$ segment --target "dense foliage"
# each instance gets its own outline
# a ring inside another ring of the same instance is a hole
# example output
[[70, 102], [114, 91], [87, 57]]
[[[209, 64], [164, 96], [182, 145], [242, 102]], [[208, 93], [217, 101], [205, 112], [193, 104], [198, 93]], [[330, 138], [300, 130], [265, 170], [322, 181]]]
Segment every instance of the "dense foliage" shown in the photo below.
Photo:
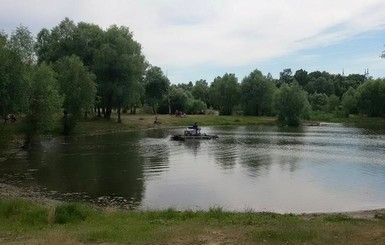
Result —
[[221, 115], [239, 114], [260, 116], [265, 115], [277, 115], [280, 122], [291, 125], [298, 125], [302, 117], [308, 117], [311, 111], [318, 113], [332, 113], [338, 116], [348, 116], [353, 113], [360, 113], [370, 116], [385, 116], [385, 79], [373, 79], [366, 75], [356, 74], [344, 75], [318, 71], [308, 72], [302, 69], [294, 72], [288, 68], [283, 70], [277, 80], [269, 74], [265, 76], [257, 68], [239, 82], [235, 74], [227, 73], [217, 77], [210, 83], [205, 80], [171, 85], [169, 80], [160, 67], [150, 65], [143, 55], [141, 46], [127, 27], [113, 25], [105, 30], [96, 25], [82, 22], [76, 24], [71, 20], [66, 18], [50, 30], [44, 28], [34, 37], [27, 27], [21, 25], [9, 35], [0, 31], [0, 116], [7, 120], [10, 114], [22, 115], [29, 123], [25, 130], [28, 141], [41, 132], [51, 128], [61, 116], [64, 126], [64, 132], [70, 132], [81, 115], [91, 114], [109, 119], [114, 109], [118, 115], [118, 122], [121, 122], [121, 112], [129, 110], [134, 114], [137, 107], [147, 106], [155, 113], [166, 113], [171, 114], [181, 111], [190, 114], [203, 114], [208, 108], [219, 111]]
[[298, 83], [293, 83], [289, 85], [284, 83], [277, 91], [274, 97], [274, 106], [277, 113], [278, 119], [279, 122], [284, 125], [294, 126], [298, 126], [300, 123], [300, 118], [307, 113], [307, 105], [308, 105], [306, 93], [301, 89]]

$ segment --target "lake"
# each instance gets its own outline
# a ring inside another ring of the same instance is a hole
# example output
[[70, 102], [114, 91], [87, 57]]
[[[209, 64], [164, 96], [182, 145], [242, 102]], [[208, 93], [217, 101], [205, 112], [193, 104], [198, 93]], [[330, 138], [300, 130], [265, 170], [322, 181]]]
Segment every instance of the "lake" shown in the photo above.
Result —
[[385, 207], [385, 130], [343, 126], [339, 124], [322, 124], [316, 127], [303, 127], [296, 129], [267, 126], [226, 126], [202, 127], [202, 132], [209, 134], [216, 134], [220, 137], [215, 140], [178, 142], [170, 140], [170, 135], [183, 132], [183, 128], [147, 130], [91, 136], [61, 137], [43, 140], [42, 145], [30, 151], [15, 151], [8, 159], [0, 161], [0, 180], [5, 183], [37, 190], [45, 196], [61, 200], [89, 202], [101, 205], [113, 205], [129, 209], [163, 209], [171, 207], [180, 210], [206, 210], [212, 207], [222, 207], [226, 210], [237, 211], [253, 210], [258, 211], [271, 211], [283, 213], [324, 212], [363, 210]]

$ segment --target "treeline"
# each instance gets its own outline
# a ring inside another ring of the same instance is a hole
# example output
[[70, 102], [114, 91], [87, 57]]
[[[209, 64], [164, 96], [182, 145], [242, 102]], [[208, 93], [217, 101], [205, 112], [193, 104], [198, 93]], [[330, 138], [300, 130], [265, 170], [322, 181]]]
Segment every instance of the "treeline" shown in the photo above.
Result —
[[82, 22], [76, 24], [71, 20], [66, 18], [50, 30], [44, 28], [34, 37], [27, 27], [19, 26], [10, 35], [0, 32], [0, 113], [5, 120], [9, 114], [24, 114], [27, 121], [25, 131], [29, 142], [33, 142], [34, 136], [53, 127], [57, 119], [62, 119], [64, 133], [70, 133], [79, 118], [91, 114], [109, 119], [113, 110], [117, 111], [119, 123], [123, 110], [134, 114], [137, 107], [146, 107], [153, 113], [173, 113], [177, 110], [192, 114], [203, 113], [210, 107], [223, 115], [239, 114], [260, 116], [264, 115], [271, 116], [276, 115], [282, 124], [298, 125], [301, 118], [308, 118], [311, 113], [319, 111], [333, 113], [339, 116], [347, 116], [352, 113], [361, 113], [371, 116], [385, 116], [385, 81], [381, 79], [374, 80], [364, 75], [356, 74], [345, 76], [316, 71], [309, 73], [301, 69], [293, 73], [289, 68], [282, 71], [279, 79], [273, 79], [270, 74], [265, 76], [258, 70], [253, 71], [239, 82], [235, 74], [225, 74], [214, 79], [210, 84], [206, 80], [171, 85], [161, 68], [151, 65], [144, 57], [140, 43], [134, 40], [133, 35], [127, 27], [113, 25], [105, 30], [96, 25]]
[[[304, 70], [298, 70], [293, 74], [290, 68], [281, 71], [279, 79], [274, 79], [270, 74], [264, 75], [257, 69], [242, 79], [240, 83], [234, 74], [226, 74], [221, 77], [217, 77], [210, 85], [204, 80], [199, 80], [194, 83], [171, 85], [174, 92], [172, 97], [178, 102], [176, 107], [188, 110], [190, 104], [188, 98], [198, 99], [203, 102], [202, 108], [212, 108], [217, 110], [223, 115], [239, 114], [257, 116], [277, 116], [280, 122], [294, 126], [299, 124], [301, 118], [309, 119], [310, 116], [319, 113], [328, 113], [336, 117], [347, 117], [351, 114], [362, 114], [368, 116], [385, 116], [385, 79], [373, 79], [367, 75], [353, 74], [347, 76], [317, 71], [308, 73]], [[165, 112], [165, 105], [161, 108]]]

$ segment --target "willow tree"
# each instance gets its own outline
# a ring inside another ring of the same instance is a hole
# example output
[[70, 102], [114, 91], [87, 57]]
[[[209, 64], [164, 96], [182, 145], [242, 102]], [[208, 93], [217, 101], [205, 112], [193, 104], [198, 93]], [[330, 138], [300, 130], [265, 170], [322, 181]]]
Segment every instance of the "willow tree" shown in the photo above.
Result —
[[109, 120], [113, 108], [116, 108], [118, 113], [118, 122], [121, 122], [121, 114], [122, 108], [126, 107], [130, 104], [133, 91], [141, 87], [137, 85], [142, 82], [144, 71], [146, 66], [144, 57], [141, 52], [141, 45], [133, 39], [133, 35], [127, 27], [113, 25], [104, 33], [103, 42], [100, 49], [95, 52], [94, 70], [97, 77], [98, 87], [98, 94], [101, 98], [101, 103], [105, 110], [105, 118]]
[[219, 110], [220, 114], [225, 115], [231, 115], [235, 107], [238, 106], [240, 99], [240, 87], [237, 79], [235, 75], [227, 73], [221, 77], [216, 77], [211, 85], [209, 91], [210, 97], [210, 101], [214, 108]]
[[24, 128], [24, 132], [26, 137], [24, 147], [27, 148], [36, 143], [37, 136], [43, 133], [53, 129], [60, 115], [63, 100], [59, 93], [59, 86], [55, 78], [55, 74], [51, 67], [43, 63], [42, 65], [36, 66], [31, 70], [30, 79], [30, 83], [28, 107], [26, 114], [26, 123]]
[[274, 97], [274, 106], [278, 116], [278, 120], [281, 125], [297, 126], [300, 124], [300, 120], [306, 109], [308, 109], [309, 103], [307, 99], [306, 92], [302, 90], [300, 86], [296, 82], [289, 85], [284, 83], [277, 91]]
[[1, 116], [6, 117], [7, 114], [23, 112], [27, 109], [28, 89], [27, 71], [29, 70], [34, 62], [33, 37], [27, 28], [23, 26], [19, 26], [9, 37], [4, 33], [0, 33], [0, 112]]
[[160, 104], [163, 98], [170, 92], [169, 89], [170, 84], [169, 80], [164, 74], [160, 67], [155, 66], [151, 66], [146, 70], [145, 77], [145, 96], [147, 104], [152, 107], [153, 113], [156, 114], [157, 112], [158, 107]]
[[75, 127], [77, 121], [82, 114], [91, 111], [94, 107], [94, 103], [96, 95], [96, 90], [95, 75], [89, 72], [78, 56], [66, 56], [56, 62], [54, 68], [57, 74], [58, 83], [60, 87], [60, 91], [64, 98], [63, 106], [64, 112], [63, 125], [64, 123], [64, 134], [69, 134], [71, 130]]
[[241, 87], [241, 103], [243, 111], [245, 115], [252, 115], [256, 116], [267, 115], [271, 115], [272, 111], [272, 101], [274, 92], [276, 88], [274, 82], [265, 77], [259, 70], [255, 70], [242, 80], [240, 87]]

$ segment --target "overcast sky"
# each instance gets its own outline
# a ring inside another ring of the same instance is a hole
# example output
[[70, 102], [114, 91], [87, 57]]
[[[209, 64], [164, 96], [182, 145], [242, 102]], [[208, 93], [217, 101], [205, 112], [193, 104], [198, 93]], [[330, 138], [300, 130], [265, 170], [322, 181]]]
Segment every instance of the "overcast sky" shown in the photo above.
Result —
[[153, 65], [160, 66], [174, 84], [205, 79], [210, 83], [217, 76], [221, 76], [225, 73], [235, 73], [240, 81], [254, 69], [259, 69], [264, 74], [271, 73], [275, 78], [279, 78], [279, 72], [286, 68], [291, 68], [293, 73], [300, 68], [308, 71], [323, 70], [333, 73], [363, 73], [367, 67], [372, 77], [385, 77], [385, 60], [378, 57], [385, 48], [385, 0], [139, 0], [0, 0], [0, 28], [9, 34], [20, 24], [27, 26], [35, 35], [44, 27], [50, 29], [66, 17], [78, 22], [82, 21], [96, 24], [105, 29], [114, 24], [128, 26], [134, 34], [134, 39], [141, 43], [147, 60]]

